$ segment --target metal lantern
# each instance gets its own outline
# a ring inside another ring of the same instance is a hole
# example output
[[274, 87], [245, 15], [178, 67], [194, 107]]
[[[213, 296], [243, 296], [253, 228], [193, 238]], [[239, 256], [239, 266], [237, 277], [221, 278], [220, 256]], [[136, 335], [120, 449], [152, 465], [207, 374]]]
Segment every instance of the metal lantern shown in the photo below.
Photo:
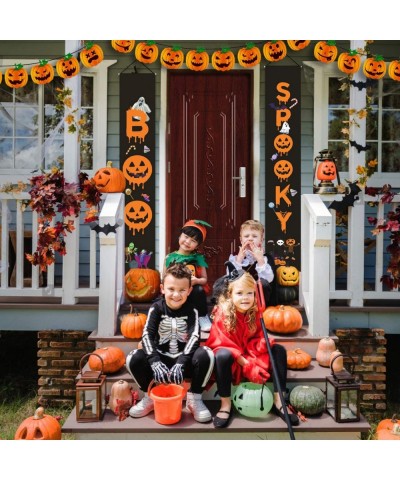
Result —
[[[106, 406], [106, 375], [103, 374], [103, 359], [98, 355], [94, 353], [90, 353], [83, 356], [80, 361], [80, 377], [76, 385], [76, 418], [77, 422], [93, 422], [100, 421], [103, 417]], [[101, 359], [102, 369], [101, 371], [90, 370], [83, 372], [82, 369], [82, 363], [85, 358], [91, 355], [94, 355]]]
[[[356, 422], [360, 420], [360, 385], [355, 379], [353, 375], [354, 369], [354, 361], [352, 357], [345, 355], [337, 355], [331, 362], [331, 376], [326, 377], [326, 407], [329, 414], [339, 423], [352, 422]], [[334, 372], [332, 366], [334, 361], [340, 356], [347, 357], [352, 360], [352, 369], [351, 373], [344, 369], [339, 372]]]
[[314, 178], [313, 189], [314, 193], [323, 194], [334, 194], [338, 193], [338, 187], [340, 184], [340, 179], [337, 167], [337, 161], [332, 152], [326, 149], [320, 151], [318, 156], [314, 159], [314, 168], [313, 166]]

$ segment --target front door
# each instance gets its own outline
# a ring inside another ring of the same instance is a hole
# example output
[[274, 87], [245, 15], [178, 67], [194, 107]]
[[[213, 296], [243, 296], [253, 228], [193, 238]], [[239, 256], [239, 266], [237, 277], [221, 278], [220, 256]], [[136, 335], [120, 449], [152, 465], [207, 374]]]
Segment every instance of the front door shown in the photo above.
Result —
[[210, 283], [225, 273], [224, 262], [228, 260], [229, 254], [238, 250], [240, 224], [251, 217], [252, 193], [252, 160], [253, 130], [252, 126], [253, 80], [253, 71], [213, 72], [175, 72], [169, 71], [167, 93], [167, 210], [166, 226], [167, 253], [176, 250], [181, 227], [188, 219], [197, 219], [206, 221], [213, 226], [208, 229], [207, 238], [200, 250], [205, 254], [209, 266], [208, 275]]

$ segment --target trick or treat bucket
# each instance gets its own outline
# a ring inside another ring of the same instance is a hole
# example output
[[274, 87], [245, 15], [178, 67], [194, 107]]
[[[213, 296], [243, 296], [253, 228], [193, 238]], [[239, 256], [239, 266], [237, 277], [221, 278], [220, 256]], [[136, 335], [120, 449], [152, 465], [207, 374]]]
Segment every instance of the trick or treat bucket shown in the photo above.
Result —
[[154, 402], [154, 410], [156, 423], [167, 425], [176, 423], [180, 421], [182, 412], [182, 402], [186, 392], [185, 388], [180, 385], [172, 384], [160, 384], [154, 387], [152, 382], [148, 389], [148, 395]]

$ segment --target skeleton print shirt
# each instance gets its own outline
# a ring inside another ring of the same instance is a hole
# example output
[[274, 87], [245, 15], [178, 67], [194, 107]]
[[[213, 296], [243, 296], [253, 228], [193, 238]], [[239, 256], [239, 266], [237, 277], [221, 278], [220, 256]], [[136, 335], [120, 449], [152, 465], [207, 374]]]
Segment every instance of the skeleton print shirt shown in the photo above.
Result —
[[173, 310], [168, 307], [164, 299], [161, 299], [153, 304], [149, 310], [145, 326], [143, 331], [142, 340], [143, 349], [147, 356], [150, 364], [160, 360], [159, 353], [170, 357], [176, 359], [176, 363], [180, 363], [184, 365], [191, 359], [195, 351], [199, 346], [200, 329], [198, 319], [198, 311], [191, 304], [186, 302], [179, 310]]

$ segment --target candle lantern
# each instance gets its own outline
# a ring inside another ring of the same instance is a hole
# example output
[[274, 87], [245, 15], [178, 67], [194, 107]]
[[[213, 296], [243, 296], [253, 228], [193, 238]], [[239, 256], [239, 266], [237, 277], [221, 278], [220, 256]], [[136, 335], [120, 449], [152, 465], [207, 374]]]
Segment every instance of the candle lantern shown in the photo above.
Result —
[[[326, 377], [326, 407], [328, 412], [338, 423], [355, 422], [360, 420], [360, 385], [355, 379], [353, 375], [354, 369], [354, 361], [352, 357], [345, 355], [337, 355], [331, 362], [331, 371], [332, 375]], [[344, 369], [339, 372], [334, 372], [332, 366], [334, 361], [340, 356], [347, 357], [352, 360], [352, 366], [351, 373]]]
[[337, 161], [330, 150], [325, 149], [319, 152], [319, 156], [314, 159], [314, 165], [313, 169], [314, 173], [314, 180], [313, 189], [314, 193], [323, 194], [334, 194], [338, 193], [338, 187], [340, 184], [340, 179], [337, 167]]
[[[80, 377], [76, 385], [76, 418], [77, 422], [93, 422], [100, 421], [104, 414], [106, 406], [106, 375], [103, 374], [103, 360], [100, 356], [94, 353], [90, 353], [83, 356], [80, 361]], [[101, 359], [102, 370], [98, 371], [90, 370], [83, 372], [82, 367], [83, 360], [91, 355], [94, 355]]]

